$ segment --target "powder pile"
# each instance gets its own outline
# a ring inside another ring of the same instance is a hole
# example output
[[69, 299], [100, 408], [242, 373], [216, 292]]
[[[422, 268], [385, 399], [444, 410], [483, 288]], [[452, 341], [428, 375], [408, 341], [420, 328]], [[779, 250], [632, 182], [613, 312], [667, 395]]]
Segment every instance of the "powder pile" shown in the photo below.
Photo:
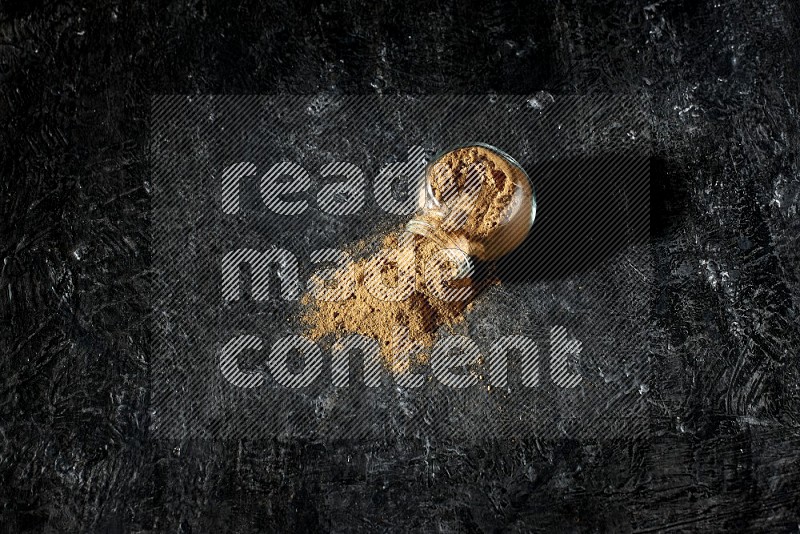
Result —
[[[453, 262], [438, 261], [440, 248], [434, 239], [406, 232], [402, 234], [390, 234], [382, 238], [384, 250], [404, 250], [413, 268], [413, 292], [406, 298], [394, 301], [377, 298], [368, 283], [378, 269], [386, 287], [399, 283], [400, 270], [393, 262], [381, 261], [379, 253], [356, 260], [337, 270], [325, 287], [346, 287], [350, 295], [338, 300], [325, 300], [318, 294], [306, 293], [301, 300], [304, 309], [301, 320], [307, 328], [306, 334], [313, 340], [327, 339], [334, 340], [352, 332], [377, 339], [385, 365], [398, 372], [396, 336], [397, 326], [405, 330], [407, 347], [413, 360], [425, 361], [436, 339], [436, 335], [441, 327], [452, 328], [464, 320], [464, 315], [479, 288], [474, 279], [464, 278], [447, 282], [445, 286], [465, 293], [468, 297], [457, 300], [445, 300], [426, 282], [434, 276], [441, 280], [450, 280], [456, 271]], [[441, 226], [468, 246], [492, 236], [495, 229], [507, 218], [515, 187], [512, 172], [507, 162], [488, 150], [478, 147], [468, 147], [449, 152], [435, 164], [427, 178], [435, 198], [455, 208]], [[426, 268], [435, 269], [436, 273], [426, 272]]]
[[[379, 299], [368, 289], [367, 276], [377, 268], [388, 287], [398, 282], [397, 268], [390, 264], [380, 264], [373, 256], [357, 260], [342, 268], [334, 275], [334, 279], [354, 281], [354, 290], [349, 298], [342, 300], [328, 300], [316, 299], [308, 292], [300, 301], [307, 307], [301, 319], [308, 327], [307, 335], [315, 341], [332, 334], [357, 333], [370, 337], [378, 341], [385, 363], [392, 365], [393, 342], [396, 326], [407, 328], [407, 347], [422, 349], [418, 357], [424, 358], [427, 351], [434, 343], [437, 330], [443, 326], [452, 326], [464, 320], [463, 312], [468, 304], [468, 299], [447, 302], [436, 297], [426, 283], [425, 265], [438, 249], [434, 243], [418, 235], [406, 234], [414, 253], [414, 292], [404, 299], [396, 301]], [[391, 233], [383, 239], [385, 249], [395, 249], [399, 244], [400, 236]], [[466, 290], [470, 290], [473, 283], [471, 279], [462, 279], [452, 283]]]

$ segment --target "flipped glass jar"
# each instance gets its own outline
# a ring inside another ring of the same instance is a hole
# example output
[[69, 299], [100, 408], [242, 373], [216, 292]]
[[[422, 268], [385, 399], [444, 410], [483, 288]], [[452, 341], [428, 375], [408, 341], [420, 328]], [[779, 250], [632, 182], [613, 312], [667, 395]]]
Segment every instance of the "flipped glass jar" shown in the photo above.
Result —
[[438, 154], [426, 168], [425, 179], [419, 192], [417, 212], [406, 225], [406, 230], [434, 241], [455, 265], [458, 277], [470, 276], [474, 272], [471, 257], [486, 262], [497, 259], [517, 248], [527, 237], [536, 216], [536, 202], [533, 186], [527, 174], [515, 160], [502, 150], [484, 143], [469, 143], [451, 148]]

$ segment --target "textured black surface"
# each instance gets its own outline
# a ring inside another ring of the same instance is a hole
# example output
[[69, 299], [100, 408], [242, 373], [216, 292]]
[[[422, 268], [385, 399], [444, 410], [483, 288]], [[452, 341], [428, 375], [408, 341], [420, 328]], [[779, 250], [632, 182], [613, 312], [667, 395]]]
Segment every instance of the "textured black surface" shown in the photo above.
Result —
[[[5, 3], [0, 10], [0, 193], [2, 272], [0, 283], [0, 521], [7, 530], [136, 531], [372, 530], [376, 529], [487, 530], [502, 526], [512, 530], [796, 530], [800, 521], [800, 412], [798, 239], [800, 192], [798, 177], [798, 9], [792, 1], [528, 2], [513, 6], [482, 2], [451, 7], [425, 2], [389, 7], [354, 2], [310, 8], [232, 2], [143, 5], [127, 1], [90, 9], [74, 4]], [[371, 444], [157, 442], [148, 437], [148, 169], [146, 153], [150, 96], [157, 93], [460, 92], [533, 93], [542, 89], [551, 93], [644, 92], [654, 103], [653, 244], [657, 265], [655, 314], [649, 320], [659, 381], [652, 398], [651, 435], [644, 440], [491, 442], [478, 446], [408, 440]]]

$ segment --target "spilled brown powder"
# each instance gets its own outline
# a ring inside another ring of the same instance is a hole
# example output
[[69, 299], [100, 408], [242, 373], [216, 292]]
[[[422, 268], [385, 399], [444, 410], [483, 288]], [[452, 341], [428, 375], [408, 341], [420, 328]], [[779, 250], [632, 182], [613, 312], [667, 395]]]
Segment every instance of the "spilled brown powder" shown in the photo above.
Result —
[[[436, 331], [443, 326], [451, 326], [463, 320], [463, 312], [469, 301], [443, 301], [433, 295], [427, 284], [424, 269], [426, 262], [437, 250], [436, 245], [420, 236], [410, 235], [415, 253], [414, 278], [414, 292], [405, 299], [397, 301], [386, 301], [375, 297], [367, 287], [366, 278], [370, 269], [382, 268], [381, 274], [386, 284], [390, 286], [397, 281], [396, 269], [389, 266], [380, 266], [370, 257], [353, 262], [339, 271], [336, 276], [341, 279], [353, 280], [355, 287], [352, 296], [344, 300], [333, 300], [329, 301], [313, 298], [310, 293], [303, 296], [302, 303], [307, 306], [301, 320], [308, 326], [308, 334], [311, 339], [318, 340], [332, 334], [356, 333], [370, 337], [378, 341], [386, 363], [391, 364], [392, 344], [396, 326], [407, 328], [409, 342], [425, 351], [434, 344]], [[384, 247], [391, 248], [397, 246], [398, 236], [394, 234], [384, 237]], [[462, 287], [471, 286], [472, 280], [466, 279], [455, 282]]]
[[[434, 240], [415, 234], [406, 233], [401, 235], [391, 234], [383, 238], [384, 249], [397, 249], [401, 244], [413, 251], [413, 291], [407, 298], [395, 301], [379, 299], [369, 289], [368, 278], [378, 269], [385, 285], [391, 287], [398, 284], [400, 274], [396, 265], [377, 259], [380, 253], [360, 259], [340, 268], [325, 287], [349, 287], [342, 281], [353, 281], [348, 297], [338, 300], [323, 300], [319, 294], [306, 293], [301, 301], [305, 308], [301, 319], [307, 328], [307, 335], [314, 340], [338, 338], [347, 333], [355, 333], [370, 337], [378, 341], [384, 361], [393, 370], [400, 371], [392, 357], [397, 326], [407, 330], [408, 341], [415, 350], [417, 359], [425, 359], [436, 340], [437, 331], [443, 327], [453, 327], [464, 320], [464, 315], [478, 289], [474, 281], [467, 278], [447, 282], [444, 286], [468, 292], [469, 298], [449, 301], [441, 299], [427, 282], [432, 276], [448, 281], [455, 272], [455, 265], [446, 261], [429, 261], [441, 250]], [[515, 186], [508, 163], [490, 151], [479, 147], [467, 147], [446, 154], [428, 176], [432, 190], [437, 199], [449, 205], [464, 208], [460, 219], [443, 226], [467, 244], [491, 237], [493, 232], [507, 217]], [[476, 163], [481, 163], [477, 189], [474, 175], [467, 176]], [[426, 267], [438, 272], [425, 272]]]

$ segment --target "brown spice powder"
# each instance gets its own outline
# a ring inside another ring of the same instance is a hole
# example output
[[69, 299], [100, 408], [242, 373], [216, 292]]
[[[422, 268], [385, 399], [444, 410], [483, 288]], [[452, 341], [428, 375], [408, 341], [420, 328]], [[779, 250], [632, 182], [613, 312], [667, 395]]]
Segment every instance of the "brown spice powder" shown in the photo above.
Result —
[[[355, 281], [355, 290], [349, 299], [330, 301], [315, 299], [308, 293], [304, 295], [301, 301], [306, 307], [302, 320], [308, 327], [307, 333], [311, 339], [318, 340], [332, 334], [357, 333], [378, 340], [385, 363], [391, 366], [392, 345], [396, 326], [407, 328], [410, 342], [424, 351], [434, 344], [436, 332], [442, 326], [451, 326], [463, 320], [463, 312], [468, 303], [466, 300], [449, 302], [441, 300], [432, 294], [425, 281], [424, 267], [428, 260], [438, 249], [432, 242], [420, 236], [412, 235], [415, 263], [415, 291], [407, 298], [397, 301], [386, 301], [375, 297], [369, 290], [366, 283], [367, 270], [378, 268], [373, 258], [369, 257], [351, 263], [334, 276]], [[389, 286], [396, 281], [396, 276], [391, 267], [384, 266], [382, 275]], [[398, 236], [393, 234], [384, 238], [384, 246], [389, 249], [397, 246]], [[471, 285], [472, 281], [467, 279], [457, 281], [462, 286]]]
[[[443, 327], [452, 327], [464, 320], [464, 315], [470, 304], [470, 299], [449, 301], [440, 299], [425, 282], [433, 275], [445, 280], [452, 276], [451, 272], [425, 273], [425, 267], [431, 265], [438, 269], [448, 269], [455, 266], [429, 261], [440, 249], [434, 241], [420, 235], [406, 234], [414, 253], [414, 292], [404, 300], [388, 301], [377, 298], [369, 291], [366, 281], [371, 269], [380, 269], [385, 284], [389, 286], [397, 282], [397, 274], [390, 265], [376, 261], [375, 256], [366, 257], [341, 268], [334, 276], [335, 280], [354, 280], [354, 289], [350, 297], [343, 300], [328, 300], [316, 299], [308, 292], [301, 301], [305, 308], [300, 320], [307, 326], [307, 335], [315, 341], [325, 338], [336, 338], [348, 333], [356, 333], [378, 340], [384, 361], [389, 368], [399, 372], [392, 357], [394, 336], [398, 326], [406, 329], [412, 347], [420, 348], [416, 358], [424, 361], [435, 341], [437, 331]], [[480, 147], [468, 147], [448, 153], [439, 161], [448, 172], [432, 172], [428, 178], [436, 198], [448, 204], [459, 205], [468, 199], [469, 207], [453, 231], [468, 241], [486, 239], [507, 216], [515, 185], [508, 163], [497, 155]], [[467, 174], [471, 164], [483, 164], [478, 193], [470, 192]], [[468, 290], [473, 298], [479, 288], [472, 279], [460, 279], [446, 284], [450, 287]], [[397, 234], [391, 234], [383, 238], [384, 248], [393, 249], [399, 245]]]

